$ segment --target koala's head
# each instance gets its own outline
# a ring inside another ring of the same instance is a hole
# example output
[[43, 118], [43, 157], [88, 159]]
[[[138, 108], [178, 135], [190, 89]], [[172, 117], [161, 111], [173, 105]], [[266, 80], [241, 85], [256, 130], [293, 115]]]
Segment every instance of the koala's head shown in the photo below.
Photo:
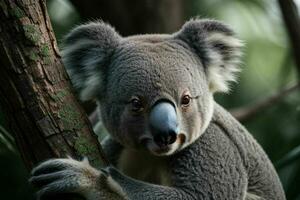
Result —
[[130, 148], [149, 151], [156, 155], [169, 155], [182, 149], [192, 143], [204, 132], [211, 120], [213, 111], [213, 92], [227, 92], [229, 88], [229, 81], [235, 81], [235, 73], [239, 71], [239, 64], [241, 53], [241, 43], [230, 28], [222, 23], [212, 20], [191, 20], [184, 25], [181, 30], [173, 34], [167, 35], [152, 34], [127, 37], [122, 37], [110, 26], [102, 22], [95, 22], [77, 27], [66, 37], [63, 55], [63, 60], [73, 84], [78, 90], [82, 100], [95, 99], [100, 107], [102, 120], [106, 128], [113, 138], [125, 146]]

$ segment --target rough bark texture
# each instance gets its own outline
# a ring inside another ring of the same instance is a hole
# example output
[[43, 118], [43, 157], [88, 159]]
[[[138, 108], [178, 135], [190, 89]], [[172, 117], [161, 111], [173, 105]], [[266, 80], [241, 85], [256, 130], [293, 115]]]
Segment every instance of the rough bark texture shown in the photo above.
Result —
[[86, 20], [101, 19], [111, 24], [124, 36], [135, 34], [154, 33], [169, 33], [178, 30], [184, 21], [185, 0], [130, 0], [126, 1], [122, 0], [75, 0], [71, 0], [83, 19]]
[[27, 167], [30, 169], [36, 164], [48, 158], [55, 157], [64, 157], [68, 155], [78, 158], [80, 156], [87, 156], [94, 166], [99, 166], [101, 159], [101, 148], [97, 142], [97, 138], [93, 135], [91, 126], [85, 113], [78, 103], [72, 92], [68, 77], [59, 57], [59, 52], [46, 9], [44, 0], [37, 1], [33, 0], [0, 0], [0, 72], [1, 76], [0, 81], [0, 99], [1, 107], [6, 116], [7, 127], [14, 136], [21, 155]]

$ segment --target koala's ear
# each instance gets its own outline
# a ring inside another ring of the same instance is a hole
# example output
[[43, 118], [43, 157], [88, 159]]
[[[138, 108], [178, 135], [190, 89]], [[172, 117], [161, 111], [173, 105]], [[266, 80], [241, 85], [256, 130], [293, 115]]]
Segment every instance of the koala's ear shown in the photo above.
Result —
[[101, 21], [97, 22], [93, 22], [83, 25], [81, 25], [72, 30], [64, 39], [64, 45], [62, 53], [62, 59], [64, 64], [71, 79], [73, 85], [79, 92], [81, 100], [89, 100], [93, 98], [103, 90], [103, 83], [104, 77], [103, 73], [111, 55], [121, 39], [117, 32], [109, 25]]
[[241, 48], [243, 45], [241, 41], [235, 37], [234, 32], [226, 25], [218, 21], [212, 20], [204, 20], [194, 19], [189, 21], [184, 25], [180, 31], [175, 34], [175, 38], [176, 37], [186, 42], [196, 53], [200, 58], [205, 68], [206, 73], [208, 78], [210, 90], [213, 92], [229, 92], [229, 86], [230, 81], [236, 81], [236, 73], [240, 71], [239, 65], [242, 54]]

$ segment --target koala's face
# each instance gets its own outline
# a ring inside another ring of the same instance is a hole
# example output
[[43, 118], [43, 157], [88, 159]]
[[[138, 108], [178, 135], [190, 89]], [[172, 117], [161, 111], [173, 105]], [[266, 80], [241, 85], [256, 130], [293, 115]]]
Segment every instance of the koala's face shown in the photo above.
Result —
[[124, 40], [118, 47], [111, 58], [112, 61], [107, 70], [105, 92], [99, 95], [99, 100], [102, 114], [102, 118], [107, 129], [121, 144], [134, 148], [144, 148], [155, 154], [170, 154], [186, 146], [195, 140], [206, 127], [211, 117], [212, 111], [212, 94], [209, 89], [203, 66], [197, 56], [182, 41], [166, 36], [140, 36]]
[[130, 148], [148, 151], [156, 155], [169, 155], [187, 146], [196, 140], [206, 129], [212, 117], [213, 109], [213, 92], [218, 91], [226, 91], [228, 87], [227, 82], [234, 79], [233, 73], [239, 70], [236, 66], [240, 44], [231, 31], [226, 26], [215, 21], [205, 21], [196, 20], [187, 23], [180, 32], [170, 35], [145, 35], [122, 38], [108, 25], [101, 23], [95, 23], [77, 28], [68, 36], [64, 57], [64, 61], [73, 83], [81, 92], [81, 98], [86, 99], [95, 98], [100, 106], [102, 120], [109, 133], [123, 145]]

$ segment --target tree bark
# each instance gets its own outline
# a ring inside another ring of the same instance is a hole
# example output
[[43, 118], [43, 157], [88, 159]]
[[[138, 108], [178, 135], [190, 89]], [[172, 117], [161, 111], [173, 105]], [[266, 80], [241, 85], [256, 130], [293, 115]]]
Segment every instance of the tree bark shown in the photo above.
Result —
[[135, 34], [156, 33], [169, 33], [178, 30], [184, 21], [184, 14], [185, 7], [184, 0], [131, 0], [127, 1], [121, 0], [96, 0], [98, 1], [90, 0], [71, 0], [71, 1], [84, 20], [88, 20], [101, 19], [111, 24], [124, 36]]
[[0, 101], [2, 110], [5, 112], [6, 126], [15, 139], [21, 155], [27, 168], [30, 169], [38, 163], [46, 159], [54, 157], [64, 157], [67, 155], [77, 158], [83, 156], [87, 156], [92, 164], [97, 167], [101, 165], [101, 156], [104, 155], [95, 135], [93, 133], [89, 120], [73, 94], [69, 79], [60, 59], [59, 52], [47, 12], [45, 1], [25, 0], [1, 0], [0, 5], [0, 72], [1, 76], [0, 81]]

